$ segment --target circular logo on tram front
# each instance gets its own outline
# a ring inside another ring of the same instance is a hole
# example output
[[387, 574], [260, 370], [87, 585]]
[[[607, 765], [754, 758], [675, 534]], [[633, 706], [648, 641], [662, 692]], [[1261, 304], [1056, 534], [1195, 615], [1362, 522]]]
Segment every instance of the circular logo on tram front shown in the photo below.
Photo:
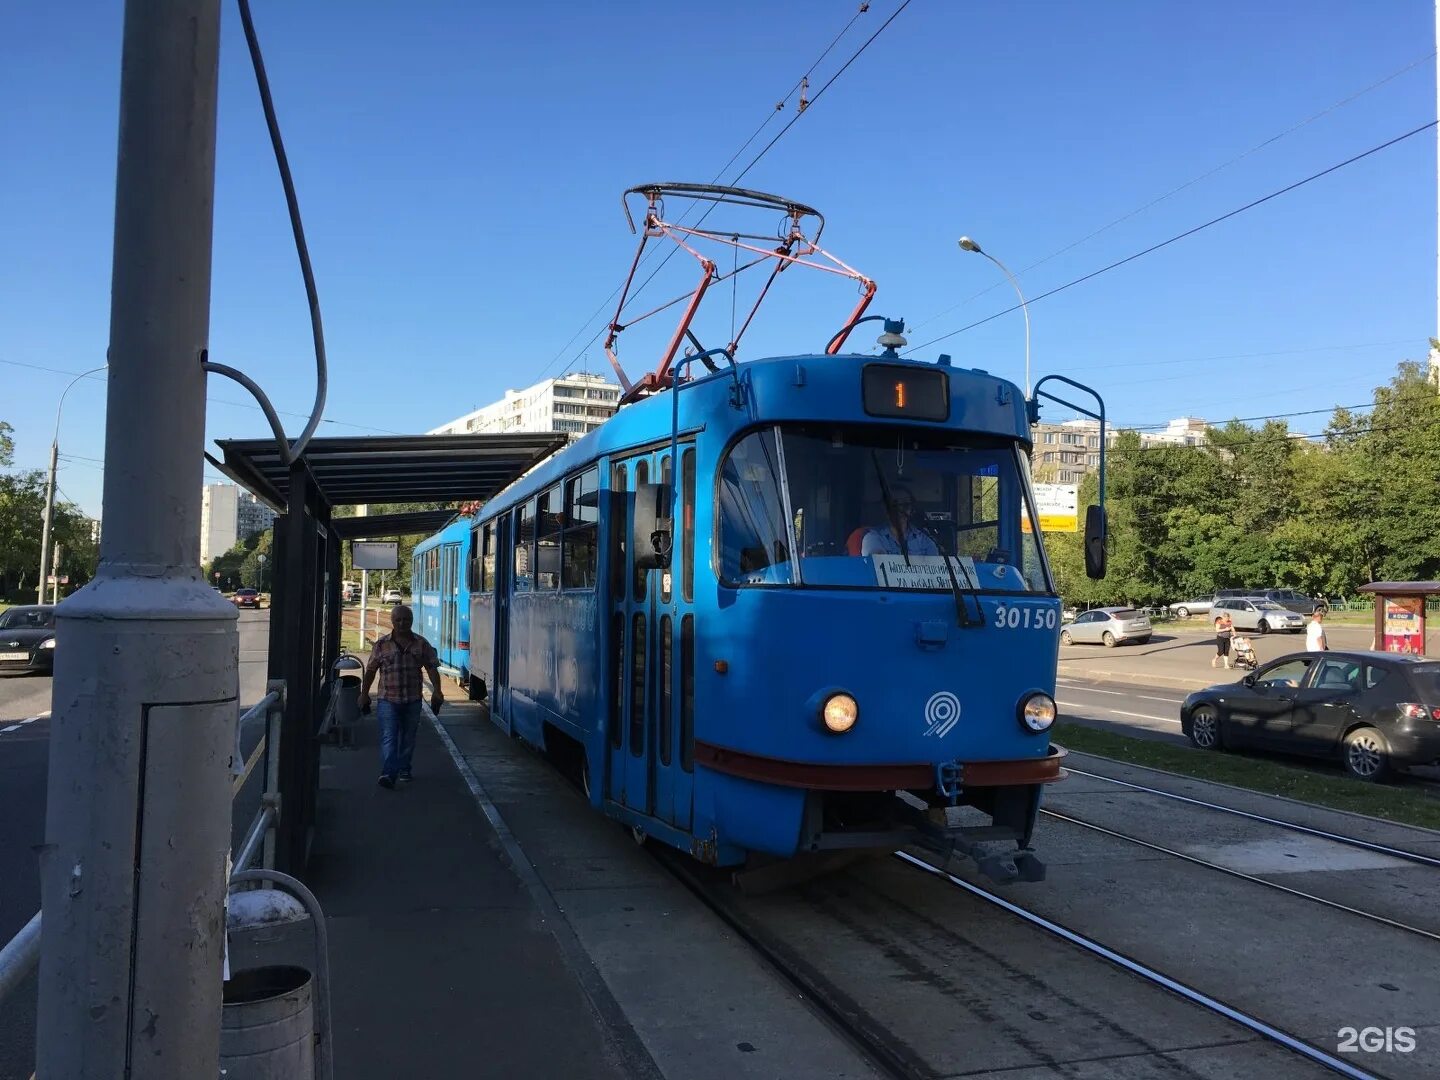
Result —
[[961, 704], [956, 695], [948, 691], [940, 691], [931, 696], [925, 704], [924, 713], [926, 725], [924, 736], [945, 737], [958, 721], [961, 713]]

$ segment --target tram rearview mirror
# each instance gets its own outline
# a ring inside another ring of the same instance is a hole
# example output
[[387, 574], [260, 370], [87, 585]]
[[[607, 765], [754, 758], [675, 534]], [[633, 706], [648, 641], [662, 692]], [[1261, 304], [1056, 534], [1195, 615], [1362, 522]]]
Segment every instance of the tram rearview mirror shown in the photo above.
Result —
[[632, 522], [632, 548], [637, 569], [663, 568], [669, 566], [673, 532], [671, 516], [672, 494], [668, 484], [639, 483], [634, 494]]
[[1104, 508], [1097, 505], [1087, 506], [1083, 545], [1086, 573], [1089, 578], [1096, 580], [1103, 579], [1106, 574], [1106, 560], [1107, 522]]

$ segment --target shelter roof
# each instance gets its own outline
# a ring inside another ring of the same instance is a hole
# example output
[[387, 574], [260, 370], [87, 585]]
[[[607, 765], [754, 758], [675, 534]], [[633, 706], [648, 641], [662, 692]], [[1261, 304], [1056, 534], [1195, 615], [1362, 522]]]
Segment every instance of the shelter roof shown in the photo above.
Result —
[[1369, 593], [1380, 596], [1411, 596], [1440, 594], [1440, 581], [1429, 581], [1393, 582], [1375, 582], [1359, 587], [1358, 592]]
[[[375, 504], [440, 501], [482, 501], [488, 499], [566, 444], [566, 436], [559, 433], [510, 433], [482, 435], [370, 436], [312, 439], [302, 457], [318, 490], [331, 505]], [[288, 505], [291, 468], [282, 462], [278, 446], [272, 438], [219, 441], [225, 461], [216, 463], [224, 473], [276, 510], [284, 513]]]

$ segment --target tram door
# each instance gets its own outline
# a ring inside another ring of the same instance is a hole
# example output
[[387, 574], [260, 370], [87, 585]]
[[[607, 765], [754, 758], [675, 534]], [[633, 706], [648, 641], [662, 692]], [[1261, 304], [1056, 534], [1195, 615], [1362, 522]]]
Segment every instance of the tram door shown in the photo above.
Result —
[[441, 547], [440, 592], [439, 652], [444, 662], [451, 663], [454, 659], [454, 652], [457, 647], [458, 629], [458, 602], [460, 565], [458, 544], [446, 544]]
[[693, 606], [693, 446], [680, 446], [686, 469], [686, 508], [677, 512], [672, 558], [669, 567], [636, 569], [630, 542], [636, 485], [673, 481], [669, 449], [613, 464], [611, 476], [612, 492], [626, 491], [623, 514], [612, 513], [611, 626], [610, 798], [630, 808], [686, 829], [690, 828], [692, 787], [694, 623]]
[[512, 530], [511, 515], [507, 513], [499, 516], [495, 522], [494, 545], [495, 558], [494, 603], [494, 629], [492, 671], [492, 685], [487, 689], [492, 720], [498, 720], [508, 733], [512, 729], [508, 696], [508, 669], [510, 614], [510, 596], [513, 578], [512, 561], [514, 556], [511, 541]]

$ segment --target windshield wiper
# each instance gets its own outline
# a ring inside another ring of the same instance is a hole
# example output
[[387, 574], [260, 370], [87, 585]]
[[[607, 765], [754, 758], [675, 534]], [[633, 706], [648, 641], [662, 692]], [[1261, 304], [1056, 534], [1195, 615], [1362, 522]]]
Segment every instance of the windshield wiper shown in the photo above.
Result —
[[972, 620], [965, 598], [966, 592], [962, 589], [956, 576], [952, 560], [959, 565], [966, 580], [966, 587], [978, 593], [978, 583], [973, 583], [958, 555], [952, 556], [945, 554], [938, 538], [925, 524], [921, 523], [918, 527], [932, 542], [945, 563], [956, 605], [957, 619], [959, 626], [967, 628], [975, 624], [983, 628], [986, 624], [982, 605], [977, 595], [976, 600], [977, 619]]

